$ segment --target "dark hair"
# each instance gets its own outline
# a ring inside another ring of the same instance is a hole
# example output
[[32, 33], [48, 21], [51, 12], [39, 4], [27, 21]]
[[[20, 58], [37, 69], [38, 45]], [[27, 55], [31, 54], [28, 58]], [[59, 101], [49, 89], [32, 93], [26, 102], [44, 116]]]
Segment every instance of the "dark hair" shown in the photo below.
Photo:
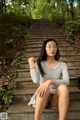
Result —
[[[44, 41], [41, 49], [40, 54], [37, 60], [37, 62], [40, 72], [42, 76], [45, 74], [43, 70], [41, 65], [41, 61], [45, 61], [47, 58], [46, 50], [45, 47], [46, 49], [46, 44], [51, 41], [54, 41], [58, 47], [58, 44], [55, 40], [56, 39], [51, 38], [49, 39], [48, 39]], [[59, 60], [60, 57], [59, 48], [57, 48], [57, 51], [55, 56], [55, 60]]]

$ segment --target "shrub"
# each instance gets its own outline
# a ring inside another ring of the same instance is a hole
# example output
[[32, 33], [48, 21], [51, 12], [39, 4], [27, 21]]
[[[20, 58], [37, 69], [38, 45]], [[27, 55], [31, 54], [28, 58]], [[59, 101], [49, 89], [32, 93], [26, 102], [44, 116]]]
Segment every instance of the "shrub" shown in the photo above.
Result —
[[12, 82], [7, 85], [1, 86], [0, 89], [0, 101], [3, 109], [4, 105], [6, 105], [5, 109], [7, 109], [12, 102], [13, 100], [13, 96], [11, 90], [12, 89], [16, 87], [16, 82], [14, 81]]
[[12, 89], [16, 87], [16, 83], [15, 80], [17, 77], [17, 69], [19, 66], [19, 59], [21, 58], [22, 54], [20, 50], [23, 50], [25, 48], [25, 44], [26, 40], [25, 35], [26, 35], [29, 28], [31, 18], [27, 17], [29, 16], [24, 16], [16, 15], [13, 13], [6, 13], [8, 14], [0, 15], [0, 106], [5, 106], [5, 104], [7, 108], [10, 104], [11, 104], [13, 100], [13, 96], [11, 92], [11, 88]]
[[40, 4], [38, 4], [36, 5], [36, 9], [34, 9], [32, 13], [33, 17], [34, 18], [38, 18], [38, 19], [42, 18], [46, 19], [44, 18], [48, 18], [49, 14], [52, 12], [52, 8], [49, 3], [47, 3], [46, 1]]
[[55, 11], [53, 11], [49, 16], [49, 20], [61, 26], [64, 25], [64, 21], [65, 23], [64, 19], [59, 12]]
[[66, 22], [65, 26], [65, 30], [67, 38], [67, 40], [71, 41], [75, 41], [75, 38], [78, 33], [80, 33], [80, 21], [79, 20], [77, 21], [69, 20], [71, 21]]

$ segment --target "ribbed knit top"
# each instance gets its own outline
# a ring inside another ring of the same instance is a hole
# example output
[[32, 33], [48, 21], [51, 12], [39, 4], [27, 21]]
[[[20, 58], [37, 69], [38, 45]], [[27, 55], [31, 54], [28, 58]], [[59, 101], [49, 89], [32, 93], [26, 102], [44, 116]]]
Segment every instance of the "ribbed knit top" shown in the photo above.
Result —
[[[66, 63], [59, 61], [61, 62], [57, 62], [59, 63], [54, 67], [52, 68], [45, 62], [47, 61], [42, 61], [41, 63], [42, 69], [43, 67], [44, 73], [45, 73], [43, 77], [42, 76], [39, 70], [37, 63], [35, 63], [35, 68], [34, 69], [30, 69], [30, 71], [31, 77], [34, 83], [39, 83], [40, 84], [48, 80], [56, 80], [57, 84], [57, 85], [64, 84], [69, 85], [70, 81], [69, 82], [69, 77], [68, 68]], [[56, 87], [56, 86], [51, 84], [49, 87], [50, 87], [50, 93], [55, 93]]]

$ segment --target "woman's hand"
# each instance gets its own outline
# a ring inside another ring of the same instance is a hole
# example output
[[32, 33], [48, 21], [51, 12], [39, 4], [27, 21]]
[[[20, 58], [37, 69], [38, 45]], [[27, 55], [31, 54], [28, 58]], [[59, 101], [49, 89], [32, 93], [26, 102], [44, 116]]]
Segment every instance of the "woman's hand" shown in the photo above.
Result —
[[29, 63], [34, 62], [35, 63], [37, 59], [33, 57], [30, 57], [28, 60]]
[[49, 80], [45, 82], [40, 85], [38, 89], [38, 93], [40, 97], [43, 97], [44, 96], [46, 92], [49, 87], [50, 83], [50, 80]]
[[35, 67], [35, 63], [37, 60], [37, 58], [32, 57], [31, 56], [28, 60], [30, 67], [30, 68], [34, 68]]

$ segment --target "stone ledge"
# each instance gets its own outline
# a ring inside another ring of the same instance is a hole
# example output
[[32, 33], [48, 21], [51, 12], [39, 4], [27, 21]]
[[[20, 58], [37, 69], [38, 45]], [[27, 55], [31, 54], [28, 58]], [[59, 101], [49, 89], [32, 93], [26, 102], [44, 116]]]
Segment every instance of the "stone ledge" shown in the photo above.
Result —
[[[15, 89], [11, 92], [15, 95], [21, 95], [34, 94], [34, 93], [36, 90], [36, 88], [18, 88], [20, 89]], [[71, 86], [73, 87], [69, 87], [69, 92], [72, 93], [77, 94], [75, 93], [80, 93], [80, 89], [78, 89], [78, 88], [74, 86], [75, 87]]]
[[[22, 102], [24, 103], [16, 103], [10, 106], [7, 111], [9, 113], [34, 113], [34, 108], [27, 105], [27, 102]], [[79, 101], [71, 101], [69, 107], [68, 111], [70, 112], [74, 111], [78, 112], [76, 111], [80, 111], [80, 106]], [[44, 111], [44, 113], [49, 113], [53, 112], [51, 113], [56, 112], [56, 113], [59, 111], [51, 108], [46, 108]]]

